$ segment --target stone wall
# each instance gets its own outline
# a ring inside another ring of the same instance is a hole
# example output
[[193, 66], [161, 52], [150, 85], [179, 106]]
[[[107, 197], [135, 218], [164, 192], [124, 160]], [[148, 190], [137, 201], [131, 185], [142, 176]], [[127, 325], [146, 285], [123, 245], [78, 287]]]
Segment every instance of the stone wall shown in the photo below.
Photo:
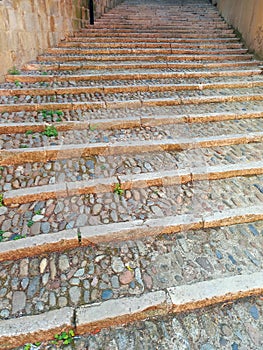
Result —
[[225, 19], [229, 23], [240, 32], [247, 45], [250, 50], [255, 52], [259, 56], [263, 59], [263, 0], [212, 0], [218, 7], [220, 12]]
[[[19, 68], [26, 62], [34, 59], [48, 47], [54, 46], [68, 35], [79, 29], [87, 23], [89, 18], [88, 0], [0, 0], [0, 81], [4, 81], [4, 76], [10, 68], [14, 66]], [[117, 5], [122, 0], [95, 0], [95, 18], [100, 17], [103, 13]]]

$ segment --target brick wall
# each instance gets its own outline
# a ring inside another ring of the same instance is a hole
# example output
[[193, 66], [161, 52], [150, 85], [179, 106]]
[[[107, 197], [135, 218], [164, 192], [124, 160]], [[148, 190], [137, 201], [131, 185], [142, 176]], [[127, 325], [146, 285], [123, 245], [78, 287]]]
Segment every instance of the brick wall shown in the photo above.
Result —
[[[0, 0], [0, 81], [4, 81], [4, 76], [9, 68], [15, 66], [19, 68], [26, 62], [35, 59], [37, 55], [44, 52], [47, 47], [54, 46], [67, 35], [73, 33], [73, 31], [80, 29], [88, 20], [89, 13], [88, 8], [88, 0]], [[103, 13], [117, 5], [122, 0], [95, 0], [96, 11], [95, 12], [95, 18], [100, 17]]]
[[247, 45], [249, 49], [253, 51], [263, 59], [263, 0], [212, 0], [218, 7], [220, 12], [225, 19], [229, 23], [240, 32]]

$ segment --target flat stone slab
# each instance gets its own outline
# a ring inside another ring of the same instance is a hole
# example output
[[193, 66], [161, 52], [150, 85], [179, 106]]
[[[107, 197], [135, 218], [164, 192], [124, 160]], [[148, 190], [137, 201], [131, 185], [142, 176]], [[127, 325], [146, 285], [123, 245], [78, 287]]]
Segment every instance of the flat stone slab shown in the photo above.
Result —
[[159, 291], [155, 292], [150, 292], [139, 297], [135, 297], [116, 299], [109, 300], [99, 304], [81, 307], [76, 310], [76, 329], [77, 333], [84, 333], [88, 331], [91, 332], [99, 328], [109, 327], [113, 325], [122, 324], [137, 320], [146, 318], [152, 314], [157, 315], [165, 314], [167, 312], [166, 295], [165, 291]]
[[185, 285], [169, 288], [167, 290], [172, 302], [174, 312], [181, 312], [211, 305], [216, 303], [228, 301], [252, 295], [256, 295], [262, 293], [263, 289], [263, 272], [257, 272], [247, 275], [240, 275], [195, 283], [191, 285]]
[[0, 321], [0, 348], [3, 350], [11, 349], [14, 347], [28, 343], [33, 343], [36, 341], [43, 341], [47, 339], [52, 339], [56, 333], [60, 333], [62, 331], [69, 331], [73, 326], [73, 318], [74, 312], [73, 308], [66, 307], [58, 310], [50, 311], [43, 314], [32, 316], [28, 316], [2, 321]]

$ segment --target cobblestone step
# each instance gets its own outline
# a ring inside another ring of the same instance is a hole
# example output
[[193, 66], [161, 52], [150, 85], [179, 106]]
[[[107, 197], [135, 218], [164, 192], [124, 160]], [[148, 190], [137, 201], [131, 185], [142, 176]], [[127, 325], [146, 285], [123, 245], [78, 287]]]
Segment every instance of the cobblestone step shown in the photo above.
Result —
[[39, 65], [43, 62], [52, 63], [52, 61], [58, 62], [62, 61], [63, 62], [71, 61], [80, 62], [84, 61], [86, 62], [107, 61], [112, 62], [122, 60], [123, 62], [128, 61], [128, 62], [139, 61], [143, 62], [144, 61], [165, 61], [169, 62], [174, 61], [182, 62], [197, 61], [222, 61], [226, 60], [231, 61], [242, 61], [251, 60], [254, 56], [247, 54], [216, 54], [202, 54], [202, 53], [194, 55], [188, 54], [161, 54], [156, 53], [150, 54], [146, 54], [142, 55], [138, 53], [133, 55], [132, 54], [104, 55], [100, 55], [95, 53], [89, 56], [85, 55], [64, 55], [57, 56], [47, 55], [38, 57]]
[[[87, 306], [82, 306], [80, 295], [74, 297], [73, 289], [80, 289], [80, 284], [85, 284], [85, 293], [90, 296], [84, 303], [90, 302], [103, 301], [100, 307], [104, 308], [108, 305], [118, 304], [120, 300], [134, 303], [133, 295], [141, 295], [136, 297], [140, 305], [145, 305], [141, 302], [146, 298], [151, 300], [149, 290], [149, 284], [155, 284], [154, 293], [160, 290], [160, 286], [173, 296], [172, 301], [173, 312], [178, 312], [181, 308], [188, 309], [197, 308], [204, 305], [204, 295], [207, 305], [229, 300], [230, 296], [226, 292], [232, 292], [237, 296], [255, 294], [255, 285], [260, 287], [261, 273], [257, 264], [255, 242], [259, 249], [260, 245], [253, 233], [256, 227], [250, 223], [218, 229], [208, 229], [210, 239], [207, 238], [207, 233], [200, 230], [195, 233], [191, 230], [186, 237], [182, 236], [175, 242], [165, 239], [161, 245], [150, 238], [146, 238], [142, 241], [130, 242], [115, 245], [115, 254], [109, 256], [108, 245], [98, 245], [93, 251], [89, 248], [78, 248], [67, 252], [61, 257], [57, 252], [49, 256], [44, 255], [27, 259], [17, 260], [11, 263], [5, 263], [1, 270], [1, 274], [7, 276], [12, 268], [16, 284], [9, 278], [6, 290], [11, 287], [12, 293], [6, 293], [5, 298], [13, 298], [13, 309], [9, 309], [11, 321], [2, 321], [1, 325], [5, 330], [3, 334], [9, 329], [8, 325], [16, 322], [13, 317], [19, 313], [19, 320], [25, 322], [34, 318], [21, 317], [23, 315], [36, 315], [35, 319], [50, 318], [48, 313], [52, 308], [52, 299], [56, 298], [55, 291], [67, 285], [69, 293], [58, 299], [63, 311], [70, 307], [77, 310], [78, 315], [85, 316], [86, 312], [96, 310], [98, 315], [102, 315], [98, 310], [98, 304]], [[114, 287], [114, 280], [119, 279], [123, 287], [122, 293], [126, 299], [116, 299], [106, 302], [103, 296], [106, 289], [100, 288], [98, 283], [104, 279], [104, 285], [115, 293], [121, 289]], [[31, 287], [18, 291], [17, 286], [21, 283], [24, 287], [27, 279], [35, 279], [40, 275], [38, 285], [34, 291]], [[51, 304], [46, 303], [43, 309], [39, 310], [40, 304], [44, 304], [44, 298], [39, 301], [38, 290], [42, 290], [42, 295], [48, 294]], [[122, 277], [129, 271], [136, 284], [135, 291]], [[245, 267], [239, 277], [235, 277], [235, 270], [244, 265], [245, 259], [250, 266], [249, 275]], [[102, 269], [99, 275], [92, 269], [94, 265], [93, 259], [97, 260]], [[191, 256], [192, 262], [192, 271], [186, 272], [183, 267]], [[175, 298], [174, 293], [185, 293], [187, 289], [191, 294], [190, 300], [186, 293], [183, 298]], [[242, 245], [243, 251], [234, 248], [240, 239], [245, 240]], [[52, 274], [53, 287], [46, 284], [48, 274]], [[171, 275], [166, 266], [172, 266], [177, 278]], [[61, 273], [65, 275], [65, 279], [59, 283], [57, 278]], [[224, 287], [220, 290], [225, 292], [216, 294], [218, 284]], [[201, 291], [212, 291], [213, 299]], [[109, 274], [109, 282], [106, 281], [104, 270]], [[227, 245], [227, 250], [222, 254], [222, 247]], [[205, 282], [206, 275], [210, 275], [210, 281]], [[94, 276], [98, 276], [98, 281], [93, 284]], [[207, 244], [211, 247], [209, 251], [205, 248]], [[200, 258], [200, 250], [205, 249]], [[85, 322], [92, 320], [84, 317]], [[99, 287], [99, 294], [94, 292]], [[111, 272], [108, 265], [112, 263]], [[193, 270], [199, 271], [197, 276]], [[40, 339], [47, 340], [47, 336], [42, 339], [40, 334]], [[29, 308], [32, 304], [36, 309]], [[87, 277], [89, 283], [84, 283]], [[232, 284], [225, 284], [228, 280]], [[214, 296], [221, 296], [220, 300]], [[242, 287], [236, 283], [242, 283]], [[236, 298], [231, 294], [232, 299]], [[258, 293], [262, 292], [259, 288]], [[49, 337], [53, 338], [54, 334]], [[187, 281], [187, 285], [183, 284]], [[33, 296], [29, 296], [30, 292]], [[71, 326], [75, 326], [74, 322]]]
[[[91, 73], [88, 72], [76, 75], [74, 74], [68, 74], [62, 75], [58, 72], [52, 72], [52, 74], [34, 74], [34, 72], [30, 72], [30, 75], [25, 71], [18, 76], [10, 75], [6, 75], [6, 81], [18, 84], [18, 82], [29, 83], [40, 82], [43, 86], [43, 82], [56, 82], [93, 81], [124, 80], [154, 79], [176, 79], [174, 78], [183, 79], [204, 79], [220, 77], [230, 78], [231, 77], [258, 76], [263, 71], [260, 69], [255, 69], [248, 67], [247, 69], [223, 70], [197, 71], [175, 72], [167, 70], [168, 71], [162, 70], [158, 71], [150, 70], [139, 71], [130, 69], [129, 72], [121, 70], [117, 70], [113, 73], [101, 70], [99, 75], [97, 72]], [[5, 86], [7, 84], [1, 84], [1, 86]]]
[[[261, 350], [262, 298], [257, 296], [256, 298], [247, 298], [234, 302], [220, 304], [213, 307], [180, 314], [175, 316], [159, 317], [144, 322], [138, 321], [129, 325], [109, 328], [109, 329], [96, 330], [95, 334], [86, 333], [84, 336], [76, 336], [74, 339], [74, 344], [77, 349], [81, 349], [90, 348], [96, 350], [107, 348], [111, 350], [124, 349], [122, 350], [136, 349], [140, 350], [149, 349], [161, 349], [159, 350], [172, 349], [174, 346], [195, 349], [197, 344], [202, 350], [209, 348], [218, 349], [223, 346], [229, 345], [233, 348], [239, 348], [249, 349], [252, 345], [254, 350]], [[44, 341], [39, 349], [60, 349], [60, 344], [56, 345]], [[24, 350], [20, 346], [17, 350]]]
[[[174, 29], [170, 33], [164, 30], [162, 34], [156, 30], [156, 32], [152, 32], [149, 30], [148, 32], [142, 31], [143, 32], [130, 31], [125, 33], [121, 31], [117, 32], [114, 31], [110, 32], [106, 31], [96, 32], [91, 33], [89, 28], [87, 31], [78, 32], [77, 37], [84, 37], [88, 35], [92, 38], [116, 38], [114, 37], [121, 38], [128, 38], [129, 41], [132, 37], [150, 38], [174, 38]], [[228, 40], [235, 37], [235, 35], [232, 30], [232, 32], [221, 33], [217, 32], [197, 33], [176, 33], [176, 38], [189, 39], [215, 39], [219, 38], [223, 39]]]
[[[236, 45], [239, 41], [238, 37], [222, 38], [182, 38], [166, 37], [168, 38], [162, 37], [144, 37], [135, 37], [130, 37], [128, 40], [127, 38], [115, 37], [113, 43], [124, 43], [128, 42], [137, 43], [145, 42], [150, 43], [158, 43], [167, 42], [177, 44], [175, 43], [184, 44], [199, 44], [201, 45], [205, 43], [211, 44], [231, 44]], [[107, 37], [98, 37], [96, 38], [92, 37], [78, 36], [78, 33], [75, 33], [74, 36], [70, 36], [66, 39], [69, 43], [74, 42], [91, 43], [96, 45], [96, 43], [110, 43], [112, 42], [111, 38]]]
[[4, 205], [8, 206], [18, 204], [64, 197], [82, 194], [93, 194], [113, 192], [117, 184], [119, 183], [123, 191], [139, 188], [147, 188], [153, 186], [168, 186], [176, 184], [183, 184], [195, 181], [207, 181], [232, 177], [254, 175], [259, 175], [263, 174], [263, 160], [256, 162], [234, 164], [222, 166], [214, 166], [192, 167], [191, 172], [187, 169], [181, 169], [173, 171], [164, 171], [133, 175], [120, 175], [120, 176], [95, 180], [72, 182], [66, 182], [63, 184], [54, 184], [38, 186], [31, 188], [11, 190], [4, 193], [3, 198]]
[[[184, 48], [134, 48], [105, 48], [107, 49], [99, 48], [93, 48], [89, 49], [85, 48], [52, 48], [47, 50], [45, 54], [38, 56], [38, 61], [45, 61], [52, 60], [52, 57], [58, 59], [65, 57], [81, 57], [81, 55], [85, 56], [89, 55], [91, 57], [99, 55], [122, 55], [124, 60], [127, 54], [149, 55], [153, 54], [154, 55], [167, 55], [169, 60], [169, 55], [200, 55], [201, 57], [205, 55], [215, 55], [217, 54], [224, 59], [224, 55], [239, 55], [246, 54], [249, 50], [240, 48], [238, 49], [234, 49], [230, 48], [226, 49], [212, 49], [208, 50], [207, 48], [202, 49]], [[251, 56], [247, 56], [251, 58]]]
[[[163, 233], [171, 233], [180, 227], [186, 229], [191, 227], [198, 228], [203, 221], [202, 216], [213, 216], [214, 226], [236, 223], [244, 217], [245, 219], [262, 220], [262, 191], [261, 184], [263, 175], [221, 179], [206, 181], [204, 174], [196, 173], [196, 182], [181, 184], [169, 185], [168, 179], [164, 179], [166, 186], [159, 185], [142, 188], [133, 188], [120, 192], [121, 184], [107, 192], [86, 195], [80, 193], [93, 188], [87, 186], [92, 183], [87, 181], [85, 186], [76, 194], [79, 183], [71, 184], [71, 196], [67, 198], [67, 187], [62, 183], [58, 183], [56, 189], [52, 188], [53, 192], [57, 190], [52, 199], [44, 200], [45, 190], [48, 186], [43, 188], [43, 198], [38, 201], [18, 205], [14, 203], [9, 207], [2, 207], [1, 212], [1, 222], [2, 242], [0, 246], [7, 241], [11, 241], [11, 246], [19, 247], [18, 242], [12, 242], [25, 237], [38, 236], [42, 233], [57, 232], [66, 229], [80, 229], [82, 242], [86, 239], [88, 245], [95, 232], [95, 228], [97, 224], [96, 238], [109, 241], [114, 240], [123, 240], [128, 239], [125, 232], [114, 231], [119, 225], [134, 225], [139, 220], [137, 229], [132, 234], [133, 239], [147, 235], [157, 235]], [[142, 223], [151, 220], [156, 223], [156, 232], [153, 225], [143, 226]], [[82, 235], [82, 229], [87, 223], [88, 236]], [[94, 186], [98, 183], [104, 186], [109, 184], [105, 181], [93, 181]], [[162, 232], [163, 219], [168, 217], [166, 227]], [[32, 195], [36, 189], [32, 188], [27, 194]], [[231, 198], [225, 194], [231, 189]], [[247, 207], [252, 207], [250, 215]], [[213, 174], [211, 178], [215, 178], [218, 174]], [[227, 176], [231, 175], [229, 168]], [[108, 234], [109, 229], [113, 233]], [[62, 236], [68, 235], [62, 232]], [[143, 187], [142, 183], [138, 185]], [[235, 219], [231, 219], [232, 215]]]
[[[66, 109], [57, 115], [56, 110], [49, 110], [53, 113], [43, 113], [43, 110], [30, 112], [31, 111], [4, 112], [0, 114], [0, 119], [2, 123], [17, 122], [29, 122], [33, 124], [36, 122], [45, 123], [52, 123], [62, 121], [82, 121], [87, 122], [91, 121], [92, 129], [96, 127], [93, 123], [93, 120], [103, 119], [107, 119], [110, 121], [113, 119], [128, 119], [133, 118], [150, 117], [158, 115], [165, 117], [170, 117], [186, 115], [192, 115], [193, 110], [198, 114], [205, 114], [203, 115], [217, 113], [222, 115], [222, 120], [227, 120], [227, 113], [239, 115], [242, 120], [244, 112], [261, 112], [263, 108], [262, 101], [258, 100], [248, 101], [242, 101], [229, 101], [198, 104], [188, 104], [161, 106], [142, 106], [135, 109], [131, 107], [112, 109], [103, 108], [99, 109], [75, 109], [77, 110]], [[257, 118], [257, 114], [255, 114], [255, 118]]]
[[167, 40], [167, 42], [163, 41], [159, 42], [143, 42], [137, 41], [139, 42], [134, 41], [128, 42], [127, 41], [123, 42], [107, 42], [103, 43], [93, 42], [92, 43], [83, 41], [84, 42], [75, 41], [71, 40], [71, 41], [60, 42], [58, 45], [59, 48], [86, 48], [94, 49], [109, 48], [109, 49], [116, 48], [120, 49], [123, 48], [138, 49], [145, 48], [158, 48], [189, 49], [193, 48], [202, 49], [221, 49], [219, 48], [228, 49], [242, 49], [242, 44], [238, 42], [234, 43], [234, 42], [229, 43], [225, 42], [200, 42], [200, 41], [188, 43], [174, 40], [174, 42]]
[[[118, 300], [106, 301], [99, 305], [76, 308], [69, 308], [65, 307], [58, 311], [51, 311], [43, 315], [24, 317], [10, 321], [2, 321], [2, 336], [0, 339], [3, 349], [9, 349], [13, 345], [20, 345], [24, 343], [25, 339], [34, 342], [37, 333], [39, 341], [44, 341], [48, 338], [53, 338], [55, 333], [62, 330], [67, 331], [73, 328], [80, 334], [86, 333], [86, 328], [93, 332], [98, 329], [110, 327], [144, 319], [150, 316], [158, 316], [163, 315], [181, 310], [192, 310], [201, 306], [205, 306], [227, 301], [231, 298], [234, 300], [241, 296], [246, 297], [252, 294], [260, 294], [262, 291], [260, 283], [256, 282], [262, 277], [260, 273], [252, 275], [253, 279], [249, 276], [238, 276], [210, 281], [202, 282], [187, 288], [170, 288], [166, 291], [152, 292], [140, 297], [123, 298], [122, 300]], [[46, 320], [54, 319], [57, 320], [49, 325]], [[77, 315], [73, 322], [74, 313]], [[190, 296], [190, 292], [195, 293]], [[45, 331], [41, 331], [44, 327]], [[212, 293], [211, 291], [216, 286]]]
[[179, 172], [184, 169], [190, 173], [193, 166], [192, 159], [195, 159], [194, 167], [229, 167], [241, 163], [246, 163], [252, 165], [262, 160], [262, 144], [256, 143], [251, 143], [246, 145], [238, 145], [195, 149], [178, 152], [169, 151], [161, 152], [154, 152], [147, 154], [144, 153], [131, 155], [124, 154], [120, 155], [87, 157], [83, 156], [66, 160], [60, 160], [44, 162], [26, 163], [21, 165], [4, 167], [1, 171], [0, 187], [1, 191], [6, 191], [37, 186], [63, 182], [102, 179], [114, 176], [130, 175], [131, 179], [140, 174], [146, 174], [158, 173], [162, 171], [170, 171], [172, 166], [174, 170]]
[[160, 140], [158, 138], [150, 140], [138, 140], [120, 141], [112, 143], [99, 141], [93, 143], [71, 144], [73, 143], [65, 144], [64, 145], [63, 140], [59, 143], [55, 145], [51, 145], [48, 141], [48, 145], [31, 148], [23, 147], [15, 149], [5, 149], [0, 151], [0, 166], [6, 166], [12, 164], [21, 164], [25, 162], [37, 162], [71, 158], [77, 155], [82, 156], [94, 156], [100, 154], [104, 156], [112, 155], [116, 155], [124, 153], [128, 154], [135, 153], [143, 153], [161, 151], [177, 151], [208, 147], [225, 146], [239, 144], [245, 144], [253, 142], [262, 142], [263, 135], [263, 131], [256, 131], [248, 134], [234, 134], [211, 136], [197, 137], [193, 139], [192, 137], [178, 137], [174, 139], [165, 138]]
[[[114, 85], [103, 81], [98, 85], [88, 86], [78, 86], [34, 88], [26, 88], [0, 89], [0, 97], [15, 96], [35, 96], [52, 95], [75, 94], [94, 94], [98, 93], [103, 94], [133, 92], [145, 92], [150, 91], [154, 92], [171, 91], [200, 90], [219, 89], [251, 88], [263, 86], [263, 80], [260, 76], [249, 81], [245, 81], [241, 79], [222, 82], [221, 81], [217, 82], [209, 82], [203, 81], [199, 83], [185, 83], [176, 84], [176, 79], [163, 82], [159, 80], [147, 80], [146, 82], [142, 81], [135, 83], [116, 81]], [[6, 102], [2, 97], [2, 101], [0, 102]], [[28, 102], [32, 102], [27, 98]], [[14, 102], [13, 98], [11, 102]]]
[[[121, 118], [116, 124], [112, 121], [98, 120], [98, 125], [94, 124], [96, 120], [90, 123], [80, 122], [79, 123], [69, 122], [65, 124], [61, 123], [57, 123], [52, 125], [46, 124], [37, 124], [31, 129], [30, 124], [26, 123], [26, 132], [13, 135], [0, 134], [0, 149], [25, 148], [53, 146], [76, 144], [100, 144], [104, 143], [110, 146], [120, 142], [160, 141], [165, 142], [173, 142], [177, 143], [181, 140], [183, 144], [186, 139], [204, 138], [213, 136], [218, 137], [224, 136], [229, 138], [232, 135], [256, 134], [262, 130], [262, 121], [260, 113], [243, 114], [243, 118], [237, 119], [233, 119], [233, 115], [227, 114], [222, 116], [223, 122], [220, 118], [220, 114], [210, 115], [197, 115], [183, 116], [177, 115], [176, 118], [169, 118], [169, 116], [165, 116], [156, 120], [153, 125], [143, 126], [143, 122], [138, 118], [129, 118], [125, 120], [122, 129]], [[8, 125], [3, 125], [3, 131], [8, 130]], [[202, 121], [207, 123], [205, 131]], [[19, 132], [20, 125], [14, 125], [12, 127], [17, 127]], [[46, 132], [51, 128], [52, 134]], [[57, 125], [59, 129], [54, 129]], [[147, 124], [147, 116], [145, 120]], [[150, 120], [154, 120], [154, 116]], [[164, 120], [164, 125], [161, 124]]]
[[[201, 114], [173, 114], [165, 113], [157, 115], [151, 114], [144, 114], [132, 117], [127, 115], [125, 118], [93, 119], [87, 119], [86, 121], [68, 120], [63, 121], [64, 113], [60, 113], [56, 116], [61, 118], [61, 121], [55, 122], [51, 125], [55, 126], [58, 131], [81, 130], [88, 130], [92, 129], [91, 131], [111, 129], [110, 130], [141, 128], [158, 126], [172, 124], [180, 124], [184, 123], [188, 124], [195, 123], [203, 123], [225, 121], [235, 120], [235, 123], [239, 123], [244, 119], [254, 119], [263, 117], [263, 111], [259, 109], [256, 111], [244, 110], [236, 112], [206, 113]], [[19, 122], [15, 123], [10, 119], [5, 122], [0, 124], [0, 134], [7, 134], [28, 133], [30, 134], [38, 132], [43, 132], [50, 122]], [[188, 131], [191, 128], [190, 125]]]
[[[64, 63], [57, 64], [50, 62], [51, 63], [46, 62], [41, 64], [39, 63], [29, 63], [24, 65], [24, 69], [31, 71], [49, 72], [58, 71], [72, 71], [72, 73], [77, 70], [85, 70], [89, 69], [94, 70], [102, 70], [109, 69], [107, 70], [120, 69], [164, 69], [175, 69], [179, 70], [186, 69], [217, 69], [224, 68], [228, 67], [232, 69], [238, 67], [242, 67], [242, 69], [247, 69], [251, 67], [257, 67], [260, 62], [255, 60], [251, 61], [247, 60], [243, 61], [233, 61], [229, 62], [228, 60], [221, 62], [177, 62], [165, 61], [165, 58], [163, 62], [156, 62], [134, 61], [118, 62], [120, 63], [112, 62], [108, 63], [104, 62], [95, 62], [91, 61], [88, 63], [79, 62], [71, 63]], [[247, 57], [246, 55], [241, 57]]]
[[[254, 93], [251, 93], [253, 89], [248, 90], [244, 89], [235, 90], [235, 95], [228, 93], [230, 93], [229, 89], [215, 91], [215, 94], [210, 95], [206, 94], [204, 90], [194, 91], [193, 92], [191, 97], [189, 92], [183, 95], [178, 92], [176, 93], [168, 91], [166, 92], [151, 92], [145, 93], [141, 92], [131, 93], [116, 93], [112, 95], [108, 94], [103, 97], [98, 94], [92, 96], [93, 101], [89, 102], [92, 97], [88, 94], [67, 96], [59, 95], [51, 96], [41, 101], [41, 97], [37, 96], [35, 97], [35, 101], [26, 103], [19, 103], [15, 98], [14, 103], [0, 104], [0, 113], [4, 114], [12, 112], [29, 111], [35, 112], [44, 111], [51, 111], [91, 109], [91, 110], [98, 109], [136, 108], [156, 106], [171, 106], [214, 103], [257, 101], [261, 101], [263, 96], [260, 88], [254, 88]], [[68, 102], [64, 102], [64, 100], [68, 101], [68, 97], [72, 101]], [[50, 102], [53, 100], [57, 100], [57, 102]], [[221, 94], [216, 94], [218, 92]]]

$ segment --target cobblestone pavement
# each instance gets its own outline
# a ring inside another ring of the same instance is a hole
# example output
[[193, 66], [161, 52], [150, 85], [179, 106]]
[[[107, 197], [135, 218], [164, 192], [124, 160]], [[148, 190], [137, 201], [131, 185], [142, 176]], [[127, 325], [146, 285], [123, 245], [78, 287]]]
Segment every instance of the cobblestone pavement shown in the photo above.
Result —
[[[83, 29], [24, 66], [19, 75], [8, 75], [0, 87], [0, 326], [19, 320], [27, 324], [28, 316], [36, 316], [67, 307], [74, 311], [72, 333], [76, 330], [76, 310], [83, 306], [93, 306], [107, 301], [135, 297], [139, 299], [148, 293], [174, 287], [195, 285], [199, 282], [222, 280], [236, 276], [244, 276], [263, 271], [263, 212], [242, 218], [236, 223], [219, 222], [212, 228], [195, 229], [189, 228], [176, 233], [105, 243], [81, 242], [73, 248], [63, 241], [61, 250], [50, 247], [38, 254], [29, 254], [33, 246], [28, 246], [28, 256], [2, 259], [2, 248], [37, 239], [43, 244], [51, 236], [75, 228], [97, 232], [109, 224], [131, 223], [137, 220], [178, 218], [185, 214], [203, 219], [204, 214], [223, 214], [230, 209], [251, 212], [251, 208], [261, 208], [263, 201], [263, 144], [262, 140], [263, 114], [263, 82], [261, 65], [244, 47], [208, 0], [140, 1], [126, 1], [97, 20], [94, 27]], [[117, 350], [173, 350], [261, 350], [263, 346], [263, 302], [259, 291], [248, 290], [246, 299], [229, 291], [229, 302], [205, 308], [157, 317], [154, 313], [144, 321], [133, 318], [134, 323], [92, 331], [87, 328], [83, 334], [67, 333], [69, 345], [51, 339], [57, 331], [43, 339], [40, 328], [34, 336], [35, 342], [31, 342], [29, 327], [22, 341], [11, 335], [12, 347], [0, 339], [0, 348], [26, 350], [60, 349]], [[217, 170], [215, 180], [201, 179], [167, 185], [162, 182], [166, 170], [191, 174], [199, 167], [209, 170], [214, 166], [237, 167], [225, 177]], [[7, 204], [6, 199], [10, 193], [16, 198], [20, 190], [38, 190], [40, 197], [45, 190], [74, 181], [77, 195], [67, 194], [53, 196]], [[160, 181], [155, 187], [146, 182], [142, 188], [122, 189], [121, 176], [150, 175], [159, 173]], [[107, 181], [112, 176], [116, 181], [115, 187], [107, 191], [80, 192], [81, 180], [91, 184], [93, 180]], [[62, 154], [64, 145], [92, 147], [107, 146], [107, 152]], [[158, 148], [144, 150], [145, 142], [160, 143], [181, 143], [177, 150]], [[10, 156], [29, 151], [25, 162]], [[123, 153], [113, 151], [119, 145], [126, 146]], [[248, 168], [242, 175], [236, 170], [244, 165]], [[55, 151], [57, 156], [48, 158], [47, 153]], [[130, 148], [136, 141], [138, 146], [135, 152]], [[190, 140], [191, 147], [184, 145], [183, 140]], [[256, 161], [258, 166], [257, 171], [251, 172]], [[29, 339], [29, 344], [14, 348]], [[50, 326], [55, 321], [46, 317]], [[205, 140], [201, 146], [196, 141]]]

